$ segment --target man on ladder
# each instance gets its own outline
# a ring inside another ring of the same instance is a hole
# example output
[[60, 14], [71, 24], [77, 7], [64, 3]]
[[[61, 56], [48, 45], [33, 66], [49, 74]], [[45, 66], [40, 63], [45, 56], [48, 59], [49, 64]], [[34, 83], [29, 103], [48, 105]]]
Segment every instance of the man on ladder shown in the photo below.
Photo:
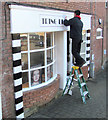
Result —
[[79, 89], [80, 87], [80, 92], [83, 103], [86, 103], [85, 98], [86, 98], [86, 94], [89, 99], [90, 97], [86, 83], [84, 78], [83, 75], [81, 68], [86, 62], [80, 55], [81, 44], [82, 40], [82, 32], [83, 24], [81, 20], [80, 13], [79, 9], [78, 11], [77, 9], [74, 13], [74, 18], [67, 20], [65, 16], [64, 25], [66, 26], [70, 26], [70, 37], [72, 40], [72, 53], [75, 58], [76, 64], [73, 64], [76, 66], [72, 66], [69, 77], [67, 80], [66, 86], [65, 87], [63, 91], [63, 96], [66, 92], [67, 94], [71, 91], [72, 91], [71, 89], [73, 84], [73, 80], [77, 81], [78, 83]]
[[67, 20], [66, 16], [64, 22], [65, 27], [66, 26], [70, 26], [70, 37], [72, 40], [72, 53], [75, 58], [76, 64], [74, 65], [81, 67], [86, 63], [84, 59], [80, 56], [80, 52], [82, 39], [82, 32], [83, 24], [81, 20], [80, 13], [79, 9], [78, 11], [77, 9], [74, 13], [74, 18]]

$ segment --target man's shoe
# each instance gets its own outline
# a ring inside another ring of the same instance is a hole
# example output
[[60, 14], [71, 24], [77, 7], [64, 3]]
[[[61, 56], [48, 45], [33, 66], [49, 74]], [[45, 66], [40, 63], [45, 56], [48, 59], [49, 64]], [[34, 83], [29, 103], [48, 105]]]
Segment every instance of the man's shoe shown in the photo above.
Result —
[[75, 63], [74, 66], [79, 66], [79, 64], [77, 63]]
[[86, 63], [85, 59], [80, 65], [79, 63], [79, 67], [81, 67]]

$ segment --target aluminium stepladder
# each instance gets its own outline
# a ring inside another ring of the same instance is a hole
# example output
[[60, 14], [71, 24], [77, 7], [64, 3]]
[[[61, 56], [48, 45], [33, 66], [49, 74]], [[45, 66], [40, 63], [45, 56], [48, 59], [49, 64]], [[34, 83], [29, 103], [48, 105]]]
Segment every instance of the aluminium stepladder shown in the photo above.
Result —
[[73, 82], [74, 80], [78, 82], [78, 85], [80, 89], [80, 92], [83, 103], [86, 103], [85, 98], [86, 100], [86, 95], [89, 99], [90, 97], [86, 83], [82, 72], [81, 68], [77, 66], [72, 66], [72, 68], [68, 79], [67, 80], [66, 86], [65, 87], [63, 91], [63, 96], [66, 92], [68, 95], [70, 91], [72, 91]]

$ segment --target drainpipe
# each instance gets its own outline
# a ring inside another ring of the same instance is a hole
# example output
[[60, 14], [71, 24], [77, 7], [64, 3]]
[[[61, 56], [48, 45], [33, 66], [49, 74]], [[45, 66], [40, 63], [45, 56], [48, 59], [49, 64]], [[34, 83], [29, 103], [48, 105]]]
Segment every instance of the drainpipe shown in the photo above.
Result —
[[103, 55], [104, 43], [104, 19], [103, 19], [102, 32], [102, 54], [101, 65], [102, 69], [104, 69], [103, 64]]

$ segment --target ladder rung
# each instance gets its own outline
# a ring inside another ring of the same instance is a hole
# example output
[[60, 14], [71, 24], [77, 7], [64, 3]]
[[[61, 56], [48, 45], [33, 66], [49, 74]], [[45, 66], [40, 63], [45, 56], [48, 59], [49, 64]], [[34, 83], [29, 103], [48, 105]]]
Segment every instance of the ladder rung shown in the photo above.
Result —
[[83, 82], [82, 84], [81, 82], [81, 87], [82, 87], [87, 84]]
[[78, 79], [73, 78], [74, 81], [78, 81]]
[[75, 75], [73, 74], [71, 74], [71, 77]]
[[73, 74], [70, 75], [66, 77], [69, 78], [75, 75]]
[[88, 93], [88, 91], [86, 91], [82, 93], [84, 94], [82, 95], [86, 96]]
[[83, 74], [79, 74], [79, 78], [83, 76]]

